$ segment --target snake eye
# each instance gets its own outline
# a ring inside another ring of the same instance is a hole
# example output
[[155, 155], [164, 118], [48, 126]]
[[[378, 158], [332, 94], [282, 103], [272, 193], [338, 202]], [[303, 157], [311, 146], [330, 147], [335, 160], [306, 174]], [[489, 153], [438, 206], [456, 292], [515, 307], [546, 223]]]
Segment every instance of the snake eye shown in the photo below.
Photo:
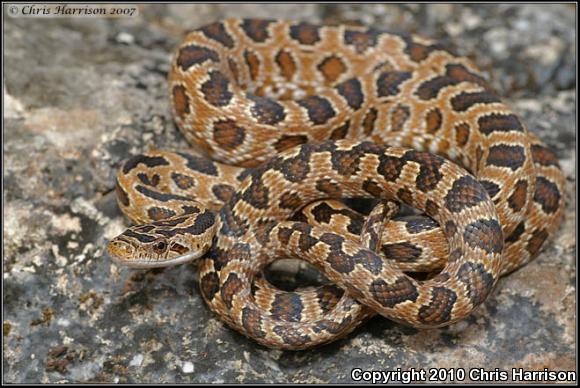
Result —
[[156, 252], [158, 253], [162, 253], [166, 250], [167, 246], [167, 242], [164, 240], [160, 240], [156, 242], [153, 247]]

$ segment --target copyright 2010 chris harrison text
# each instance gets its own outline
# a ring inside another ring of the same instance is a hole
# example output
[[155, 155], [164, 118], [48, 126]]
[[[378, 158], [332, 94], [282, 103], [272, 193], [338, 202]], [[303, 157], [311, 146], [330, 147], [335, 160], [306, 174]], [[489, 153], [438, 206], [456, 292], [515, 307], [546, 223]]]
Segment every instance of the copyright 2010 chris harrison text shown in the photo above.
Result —
[[398, 368], [394, 370], [365, 370], [361, 368], [355, 368], [351, 370], [350, 374], [353, 381], [376, 384], [399, 383], [406, 384], [420, 382], [533, 382], [539, 383], [544, 382], [576, 382], [576, 371], [552, 370], [545, 368], [542, 370], [528, 370], [521, 368], [502, 369], [498, 368], [493, 369], [477, 368], [466, 369], [462, 368], [412, 368], [405, 370]]

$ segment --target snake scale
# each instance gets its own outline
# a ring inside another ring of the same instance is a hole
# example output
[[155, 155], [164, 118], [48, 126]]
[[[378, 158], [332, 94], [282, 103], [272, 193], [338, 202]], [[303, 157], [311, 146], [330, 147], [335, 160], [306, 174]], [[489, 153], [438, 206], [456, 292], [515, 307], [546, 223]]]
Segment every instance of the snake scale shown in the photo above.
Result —
[[[211, 309], [231, 327], [266, 346], [285, 349], [303, 349], [341, 338], [374, 313], [417, 328], [443, 327], [464, 318], [486, 299], [500, 276], [528, 262], [557, 227], [563, 214], [563, 176], [556, 157], [499, 98], [472, 62], [439, 43], [421, 37], [358, 26], [324, 26], [307, 23], [256, 19], [228, 19], [190, 31], [175, 53], [169, 77], [169, 87], [175, 121], [186, 138], [208, 157], [154, 150], [130, 158], [119, 171], [116, 190], [120, 208], [136, 224], [110, 242], [107, 251], [116, 262], [138, 268], [166, 266], [197, 260], [200, 292]], [[282, 257], [299, 257], [318, 267], [333, 284], [293, 291], [278, 291], [260, 275], [273, 260]], [[337, 200], [358, 197], [383, 199], [368, 217], [356, 213]], [[399, 217], [393, 200], [423, 211], [424, 215]], [[432, 272], [424, 281], [417, 280], [411, 272]]]

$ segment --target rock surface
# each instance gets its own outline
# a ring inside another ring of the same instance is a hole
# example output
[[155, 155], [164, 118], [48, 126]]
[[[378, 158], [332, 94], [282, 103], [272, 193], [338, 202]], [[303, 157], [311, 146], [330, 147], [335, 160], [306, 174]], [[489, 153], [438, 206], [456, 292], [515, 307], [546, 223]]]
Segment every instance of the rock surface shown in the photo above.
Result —
[[[574, 5], [327, 5], [157, 5], [139, 6], [139, 16], [132, 18], [23, 18], [4, 15], [5, 68], [4, 111], [4, 265], [3, 378], [6, 383], [110, 382], [129, 383], [187, 382], [264, 383], [352, 382], [350, 371], [353, 367], [369, 370], [456, 368], [575, 370], [575, 252], [575, 30]], [[347, 338], [327, 346], [304, 352], [284, 352], [265, 349], [222, 325], [205, 306], [198, 292], [195, 267], [185, 266], [159, 271], [132, 271], [113, 265], [104, 252], [105, 243], [127, 225], [116, 205], [113, 190], [114, 176], [122, 161], [154, 144], [161, 148], [187, 150], [187, 144], [174, 126], [168, 105], [166, 78], [171, 53], [185, 31], [222, 18], [243, 16], [298, 19], [316, 22], [359, 22], [374, 26], [422, 34], [450, 42], [491, 74], [493, 83], [534, 131], [556, 151], [567, 177], [566, 217], [554, 240], [546, 244], [537, 260], [500, 281], [494, 294], [470, 318], [444, 329], [416, 331], [376, 317]]]

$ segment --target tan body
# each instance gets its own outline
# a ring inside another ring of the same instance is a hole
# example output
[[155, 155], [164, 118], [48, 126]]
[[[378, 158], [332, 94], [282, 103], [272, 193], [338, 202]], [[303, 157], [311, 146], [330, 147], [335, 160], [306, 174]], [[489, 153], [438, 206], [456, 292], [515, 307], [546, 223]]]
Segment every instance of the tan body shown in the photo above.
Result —
[[[329, 310], [307, 300], [321, 300], [321, 294], [282, 294], [264, 285], [253, 300], [250, 289], [251, 280], [271, 259], [271, 254], [301, 255], [325, 271], [326, 275], [375, 312], [417, 327], [437, 327], [463, 318], [485, 299], [500, 274], [509, 272], [531, 259], [559, 223], [562, 213], [564, 180], [555, 157], [498, 98], [471, 62], [432, 42], [415, 36], [401, 36], [359, 27], [327, 27], [277, 21], [229, 20], [191, 32], [176, 52], [170, 76], [170, 88], [176, 121], [185, 136], [217, 161], [254, 167], [287, 149], [292, 149], [240, 180], [240, 170], [201, 159], [160, 152], [141, 157], [118, 174], [119, 203], [127, 215], [139, 224], [189, 214], [199, 201], [211, 210], [226, 204], [197, 243], [200, 249], [209, 244], [210, 254], [200, 259], [201, 292], [208, 304], [228, 324], [265, 345], [290, 349], [304, 348], [336, 339], [353, 329], [370, 312], [345, 295]], [[353, 196], [377, 197], [405, 202], [425, 212], [444, 227], [418, 239], [424, 255], [409, 261], [410, 246], [399, 245], [395, 252], [404, 253], [377, 269], [368, 270], [381, 246], [412, 241], [416, 237], [393, 222], [387, 222], [377, 248], [345, 234], [340, 221], [311, 230], [294, 223], [273, 224], [287, 219], [310, 201]], [[293, 146], [343, 137], [434, 152], [463, 165], [481, 184], [472, 184], [464, 171], [445, 161], [420, 153], [350, 141], [324, 144], [323, 149]], [[445, 266], [441, 274], [430, 280], [419, 283], [399, 271], [432, 271]], [[471, 224], [484, 219], [479, 249], [473, 247]], [[325, 234], [331, 232], [345, 240], [338, 245]], [[366, 258], [351, 265], [356, 251]], [[160, 266], [170, 253], [156, 256]], [[130, 266], [130, 255], [119, 259]], [[128, 252], [117, 247], [113, 255]], [[194, 223], [197, 214], [183, 223]], [[137, 241], [140, 248], [153, 246]]]

